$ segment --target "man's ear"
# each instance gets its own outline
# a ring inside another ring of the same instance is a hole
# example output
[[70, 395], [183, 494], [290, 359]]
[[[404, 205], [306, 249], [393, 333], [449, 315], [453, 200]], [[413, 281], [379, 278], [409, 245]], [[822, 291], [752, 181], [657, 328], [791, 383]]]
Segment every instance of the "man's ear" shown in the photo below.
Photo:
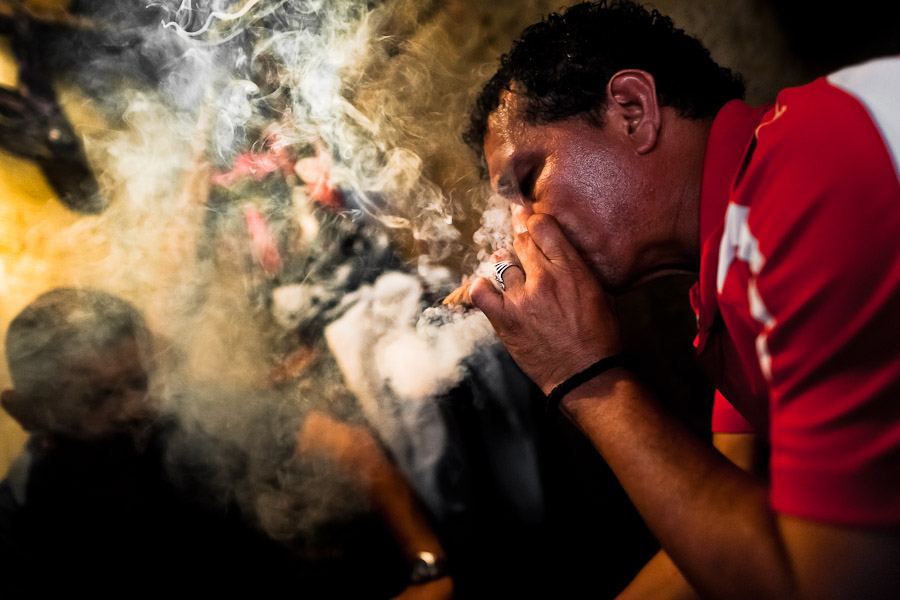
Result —
[[41, 429], [42, 425], [34, 407], [33, 402], [31, 402], [13, 389], [5, 389], [0, 394], [0, 403], [5, 411], [15, 420], [19, 423], [22, 428], [27, 431], [35, 431]]
[[637, 154], [645, 154], [653, 150], [658, 141], [661, 118], [660, 108], [656, 92], [655, 81], [651, 74], [643, 70], [629, 69], [617, 72], [610, 79], [607, 85], [607, 120], [613, 120], [620, 125], [631, 140]]

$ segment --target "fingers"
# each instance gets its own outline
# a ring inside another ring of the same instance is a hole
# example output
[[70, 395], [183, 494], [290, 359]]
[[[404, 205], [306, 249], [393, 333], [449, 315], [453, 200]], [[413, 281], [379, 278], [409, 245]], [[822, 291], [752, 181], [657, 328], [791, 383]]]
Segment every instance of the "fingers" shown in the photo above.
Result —
[[516, 236], [527, 231], [527, 222], [528, 218], [532, 213], [522, 205], [516, 204], [511, 204], [510, 209], [513, 231]]
[[527, 226], [530, 237], [545, 257], [552, 263], [574, 261], [582, 262], [581, 258], [575, 249], [564, 235], [560, 226], [554, 217], [546, 214], [535, 214], [528, 219]]
[[518, 257], [520, 257], [524, 272], [530, 273], [535, 276], [544, 269], [548, 259], [543, 254], [541, 250], [535, 243], [529, 231], [516, 236], [514, 243], [515, 250]]
[[499, 277], [494, 277], [498, 284], [502, 281], [503, 285], [501, 289], [504, 287], [508, 290], [521, 285], [525, 281], [526, 277], [525, 271], [518, 258], [515, 254], [506, 249], [502, 249], [497, 251], [492, 255], [491, 260], [494, 265], [498, 265], [506, 261], [510, 266], [501, 272]]
[[503, 292], [520, 288], [525, 281], [526, 277], [525, 272], [520, 265], [506, 261], [494, 264], [495, 272], [494, 280]]
[[[497, 250], [491, 257], [495, 273], [493, 277], [476, 280], [470, 288], [472, 302], [491, 319], [505, 309], [508, 301], [514, 302], [525, 290], [525, 283], [531, 273], [537, 282], [544, 272], [554, 263], [561, 265], [584, 265], [583, 261], [565, 237], [558, 223], [553, 217], [544, 214], [530, 215], [522, 230], [522, 218], [525, 212], [516, 210], [516, 206], [512, 207], [514, 220], [518, 222], [517, 233], [514, 244], [515, 254], [506, 249]], [[509, 294], [508, 299], [504, 298], [504, 293]]]
[[519, 264], [518, 258], [515, 253], [505, 248], [503, 248], [496, 251], [492, 254], [490, 258], [490, 262], [495, 263], [503, 261], [508, 261], [514, 264]]
[[514, 244], [515, 250], [525, 271], [529, 274], [529, 280], [536, 284], [543, 279], [542, 273], [548, 270], [560, 270], [567, 273], [566, 277], [571, 277], [577, 274], [586, 275], [590, 274], [590, 270], [583, 259], [565, 236], [558, 222], [551, 216], [544, 214], [535, 214], [528, 219], [528, 229], [526, 233], [517, 235]]
[[478, 277], [472, 283], [470, 289], [470, 295], [473, 305], [482, 311], [493, 324], [497, 316], [503, 311], [504, 301], [502, 294], [491, 281], [483, 277]]

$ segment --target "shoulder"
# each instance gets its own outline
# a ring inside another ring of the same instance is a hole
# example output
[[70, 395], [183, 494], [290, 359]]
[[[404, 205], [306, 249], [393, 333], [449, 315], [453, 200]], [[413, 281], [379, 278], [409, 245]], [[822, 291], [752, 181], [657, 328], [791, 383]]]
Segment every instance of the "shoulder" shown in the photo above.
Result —
[[[773, 107], [764, 117], [754, 133], [754, 143], [736, 185], [753, 188], [767, 184], [811, 186], [810, 193], [839, 184], [872, 187], [897, 184], [896, 154], [897, 148], [890, 145], [888, 124], [879, 119], [881, 109], [877, 113], [849, 88], [836, 85], [835, 81], [845, 81], [838, 72], [835, 79], [821, 78], [807, 85], [782, 91]], [[900, 135], [900, 123], [896, 123], [895, 131]]]
[[[770, 260], [776, 260], [775, 253], [789, 241], [798, 242], [805, 237], [803, 248], [830, 255], [839, 263], [847, 261], [846, 245], [834, 241], [852, 242], [857, 252], [896, 250], [896, 232], [900, 224], [900, 183], [897, 154], [900, 149], [900, 112], [884, 109], [886, 96], [877, 83], [892, 74], [897, 90], [890, 98], [900, 98], [900, 61], [900, 57], [860, 65], [800, 87], [784, 90], [755, 131], [754, 140], [732, 189], [732, 201], [749, 207], [749, 227], [759, 239], [760, 249]], [[873, 241], [873, 235], [880, 244], [861, 244], [863, 239]], [[811, 230], [817, 233], [811, 240], [808, 235]]]

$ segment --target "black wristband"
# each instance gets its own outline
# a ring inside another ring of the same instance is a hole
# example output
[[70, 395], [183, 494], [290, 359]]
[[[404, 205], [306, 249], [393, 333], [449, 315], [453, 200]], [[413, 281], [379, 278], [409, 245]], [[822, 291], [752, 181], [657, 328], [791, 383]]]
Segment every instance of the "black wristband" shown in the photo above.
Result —
[[573, 375], [555, 387], [547, 396], [546, 411], [549, 413], [551, 409], [555, 409], [563, 397], [576, 388], [608, 370], [618, 367], [628, 367], [631, 363], [629, 357], [623, 354], [617, 354], [603, 358], [582, 371]]

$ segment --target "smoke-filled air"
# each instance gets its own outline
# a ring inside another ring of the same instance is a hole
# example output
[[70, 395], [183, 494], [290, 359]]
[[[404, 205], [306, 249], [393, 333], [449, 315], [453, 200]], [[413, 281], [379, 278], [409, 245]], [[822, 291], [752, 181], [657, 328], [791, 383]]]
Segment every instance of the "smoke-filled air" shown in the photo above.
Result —
[[[177, 424], [164, 447], [169, 480], [239, 511], [257, 530], [305, 559], [339, 558], [348, 538], [340, 527], [378, 510], [379, 495], [366, 490], [367, 469], [348, 470], [312, 447], [355, 457], [373, 439], [376, 452], [397, 469], [459, 566], [470, 556], [470, 572], [488, 572], [497, 547], [509, 547], [509, 562], [541, 561], [533, 551], [544, 543], [528, 527], [543, 523], [545, 504], [536, 426], [541, 397], [501, 349], [485, 316], [457, 300], [470, 277], [491, 272], [491, 254], [512, 242], [508, 207], [490, 189], [462, 136], [475, 95], [523, 28], [558, 5], [544, 0], [477, 2], [470, 0], [90, 0], [0, 1], [0, 19], [7, 27], [15, 81], [0, 92], [0, 171], [25, 173], [24, 160], [37, 175], [19, 178], [19, 194], [32, 200], [28, 213], [0, 204], [0, 325], [5, 333], [14, 316], [44, 292], [59, 287], [98, 290], [130, 302], [145, 321], [153, 339], [143, 357], [150, 373], [148, 390], [163, 418]], [[695, 30], [715, 30], [711, 11], [673, 0]], [[0, 390], [42, 379], [40, 372], [14, 376], [0, 367]], [[737, 13], [760, 2], [718, 3]]]
[[[88, 168], [74, 184], [68, 179], [55, 190], [71, 211], [48, 211], [29, 228], [14, 257], [2, 262], [5, 323], [40, 292], [59, 286], [102, 289], [130, 301], [145, 315], [154, 337], [152, 393], [183, 428], [168, 452], [205, 466], [224, 497], [234, 498], [273, 538], [314, 537], [319, 525], [362, 508], [366, 499], [347, 492], [339, 472], [293, 456], [294, 438], [309, 411], [320, 411], [371, 428], [433, 515], [445, 515], [460, 507], [438, 475], [438, 464], [447, 458], [448, 431], [441, 405], [474, 368], [490, 381], [492, 370], [501, 370], [491, 327], [482, 314], [440, 302], [509, 238], [508, 211], [491, 198], [461, 137], [472, 96], [510, 37], [537, 14], [537, 7], [481, 9], [459, 0], [183, 0], [120, 2], [80, 2], [80, 16], [36, 33], [39, 63], [62, 110], [58, 132]], [[525, 434], [513, 495], [536, 510], [536, 484]], [[234, 477], [228, 447], [238, 447], [249, 457], [249, 468]], [[504, 428], [520, 430], [515, 406], [506, 406]], [[226, 444], [208, 447], [195, 442], [210, 435]]]

